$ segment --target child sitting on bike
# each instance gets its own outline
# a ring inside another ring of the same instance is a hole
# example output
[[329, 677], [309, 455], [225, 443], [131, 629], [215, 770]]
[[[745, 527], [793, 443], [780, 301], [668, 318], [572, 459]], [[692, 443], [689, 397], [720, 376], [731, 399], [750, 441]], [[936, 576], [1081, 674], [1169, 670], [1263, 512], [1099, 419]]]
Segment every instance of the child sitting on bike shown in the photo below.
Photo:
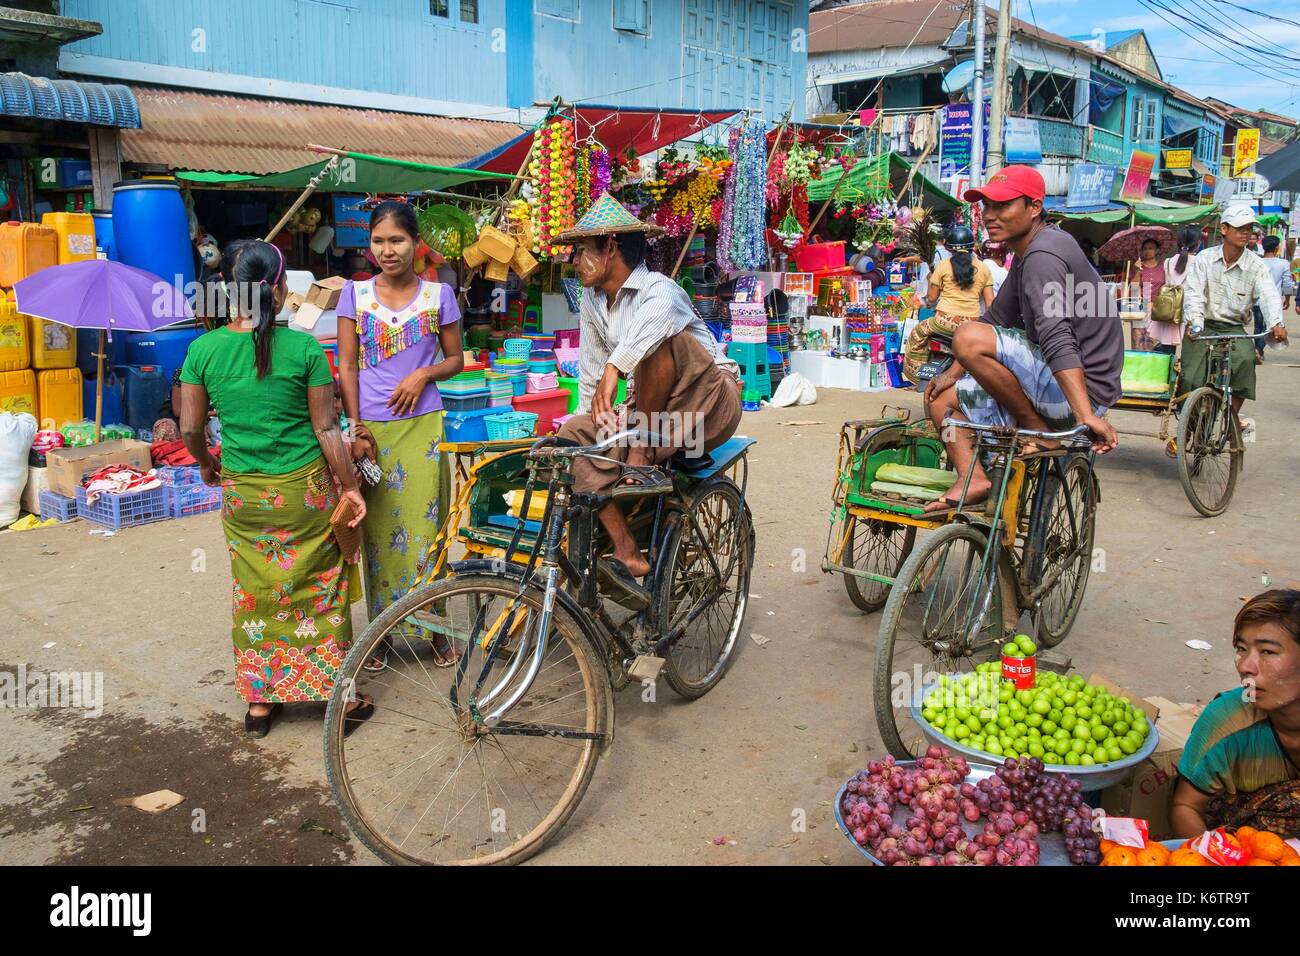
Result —
[[[1044, 180], [1039, 172], [1027, 166], [1009, 166], [992, 175], [984, 186], [966, 191], [965, 200], [981, 203], [989, 239], [1009, 246], [1016, 258], [992, 306], [980, 321], [960, 324], [953, 336], [954, 365], [929, 382], [924, 394], [931, 417], [938, 427], [949, 416], [981, 424], [1009, 426], [1038, 431], [1061, 431], [1083, 424], [1093, 433], [1098, 454], [1114, 449], [1119, 437], [1102, 415], [1119, 397], [1124, 352], [1121, 325], [1104, 284], [1073, 237], [1043, 221]], [[973, 444], [964, 432], [942, 436], [958, 478], [945, 496], [927, 506], [927, 512], [956, 507], [968, 472], [967, 504], [986, 499], [992, 484], [974, 454]]]
[[[635, 442], [608, 450], [604, 460], [580, 457], [573, 464], [574, 491], [612, 496], [598, 514], [613, 543], [613, 558], [598, 565], [610, 584], [623, 592], [638, 589], [634, 581], [650, 571], [617, 500], [671, 491], [671, 479], [659, 468], [681, 450], [697, 457], [731, 438], [739, 424], [742, 410], [737, 368], [694, 311], [688, 295], [668, 276], [650, 271], [644, 263], [647, 236], [662, 234], [662, 228], [639, 221], [608, 194], [603, 194], [576, 227], [556, 237], [556, 243], [573, 245], [572, 262], [586, 291], [582, 299], [579, 375], [581, 411], [562, 426], [558, 435], [586, 447], [629, 427], [666, 435], [667, 442], [651, 447]], [[621, 411], [614, 407], [619, 377], [628, 377], [633, 397]]]

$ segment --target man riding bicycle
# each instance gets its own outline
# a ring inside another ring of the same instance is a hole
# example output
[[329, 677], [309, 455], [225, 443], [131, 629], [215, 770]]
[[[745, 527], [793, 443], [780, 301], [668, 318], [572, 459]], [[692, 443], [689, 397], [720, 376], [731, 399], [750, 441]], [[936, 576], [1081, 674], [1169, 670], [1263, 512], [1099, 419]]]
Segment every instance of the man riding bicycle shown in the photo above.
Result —
[[[646, 237], [664, 232], [661, 228], [640, 222], [607, 193], [602, 195], [575, 228], [557, 236], [555, 242], [573, 245], [572, 260], [585, 291], [581, 304], [580, 408], [588, 413], [574, 416], [561, 427], [559, 436], [587, 447], [627, 426], [668, 436], [664, 446], [633, 445], [611, 448], [602, 459], [583, 457], [573, 461], [574, 490], [613, 498], [597, 513], [613, 544], [613, 559], [600, 562], [600, 573], [617, 592], [637, 594], [636, 580], [650, 571], [618, 503], [620, 499], [665, 493], [673, 486], [661, 467], [682, 449], [698, 456], [724, 443], [738, 428], [742, 412], [736, 367], [693, 309], [688, 295], [672, 279], [645, 267]], [[629, 378], [631, 398], [621, 410], [614, 408], [619, 377]]]
[[[1009, 426], [1039, 431], [1063, 431], [1082, 424], [1092, 432], [1097, 453], [1106, 453], [1119, 443], [1115, 429], [1101, 416], [1119, 398], [1124, 352], [1121, 326], [1105, 286], [1073, 237], [1043, 221], [1044, 179], [1028, 166], [1009, 166], [992, 175], [984, 186], [965, 192], [967, 202], [980, 202], [990, 240], [1007, 245], [1016, 257], [994, 303], [980, 321], [964, 323], [954, 332], [953, 349], [957, 362], [927, 385], [924, 396], [932, 419], [939, 428], [948, 416], [983, 424]], [[958, 478], [942, 498], [927, 506], [927, 512], [956, 507], [969, 472], [966, 503], [978, 503], [988, 496], [992, 484], [974, 454], [973, 441], [964, 433], [942, 435]], [[1035, 443], [1048, 448], [1052, 443], [1041, 440]]]
[[[1288, 337], [1283, 321], [1281, 295], [1263, 259], [1247, 248], [1256, 222], [1255, 214], [1248, 206], [1237, 205], [1228, 207], [1221, 220], [1222, 245], [1204, 250], [1192, 259], [1184, 285], [1183, 315], [1189, 337], [1184, 341], [1181, 361], [1182, 391], [1190, 391], [1206, 384], [1209, 376], [1209, 344], [1196, 338], [1203, 330], [1209, 334], [1243, 334], [1254, 320], [1253, 307], [1258, 306], [1275, 341], [1286, 342]], [[1232, 342], [1230, 364], [1233, 411], [1238, 414], [1245, 399], [1255, 399], [1256, 367], [1254, 349], [1249, 339]]]

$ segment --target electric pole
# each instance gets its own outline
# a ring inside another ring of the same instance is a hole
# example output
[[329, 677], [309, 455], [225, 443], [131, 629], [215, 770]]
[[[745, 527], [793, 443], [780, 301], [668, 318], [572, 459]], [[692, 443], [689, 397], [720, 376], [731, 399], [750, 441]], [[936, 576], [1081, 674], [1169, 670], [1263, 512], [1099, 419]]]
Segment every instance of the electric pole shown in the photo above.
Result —
[[1000, 0], [994, 58], [994, 84], [992, 92], [987, 169], [997, 169], [1005, 165], [1004, 132], [1007, 107], [1008, 82], [1007, 78], [1011, 12], [1011, 0]]
[[983, 137], [985, 123], [983, 105], [986, 17], [984, 0], [972, 0], [973, 8], [971, 20], [974, 43], [973, 61], [974, 65], [974, 73], [972, 103], [972, 126], [970, 156], [970, 183], [972, 187], [981, 185], [984, 181], [984, 160]]

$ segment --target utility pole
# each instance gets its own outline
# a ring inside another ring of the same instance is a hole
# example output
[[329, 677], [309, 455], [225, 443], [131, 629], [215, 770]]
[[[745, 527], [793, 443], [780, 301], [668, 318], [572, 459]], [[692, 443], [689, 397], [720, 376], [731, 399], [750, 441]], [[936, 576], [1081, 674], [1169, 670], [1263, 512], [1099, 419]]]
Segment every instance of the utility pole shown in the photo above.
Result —
[[987, 168], [996, 169], [1005, 166], [1004, 134], [1007, 105], [1008, 81], [1007, 77], [1010, 34], [1011, 0], [1000, 0], [994, 58], [994, 84], [992, 92]]
[[972, 104], [972, 134], [970, 153], [970, 185], [975, 187], [984, 183], [984, 152], [983, 148], [984, 118], [983, 104], [986, 18], [984, 0], [972, 0], [973, 8], [971, 20], [974, 43], [973, 61], [974, 65], [974, 74]]

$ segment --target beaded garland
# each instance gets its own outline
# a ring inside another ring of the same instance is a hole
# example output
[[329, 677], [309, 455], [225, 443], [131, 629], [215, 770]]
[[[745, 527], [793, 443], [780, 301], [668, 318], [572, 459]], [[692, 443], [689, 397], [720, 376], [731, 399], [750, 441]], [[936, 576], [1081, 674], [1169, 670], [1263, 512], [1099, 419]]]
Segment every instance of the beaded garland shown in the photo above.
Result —
[[[434, 305], [417, 311], [395, 327], [379, 316], [380, 305], [369, 283], [356, 285], [357, 299], [357, 329], [362, 362], [372, 368], [382, 360], [390, 358], [423, 340], [428, 334], [438, 335], [439, 316], [437, 284], [426, 282], [420, 298], [433, 299]], [[369, 299], [367, 307], [360, 304]]]

